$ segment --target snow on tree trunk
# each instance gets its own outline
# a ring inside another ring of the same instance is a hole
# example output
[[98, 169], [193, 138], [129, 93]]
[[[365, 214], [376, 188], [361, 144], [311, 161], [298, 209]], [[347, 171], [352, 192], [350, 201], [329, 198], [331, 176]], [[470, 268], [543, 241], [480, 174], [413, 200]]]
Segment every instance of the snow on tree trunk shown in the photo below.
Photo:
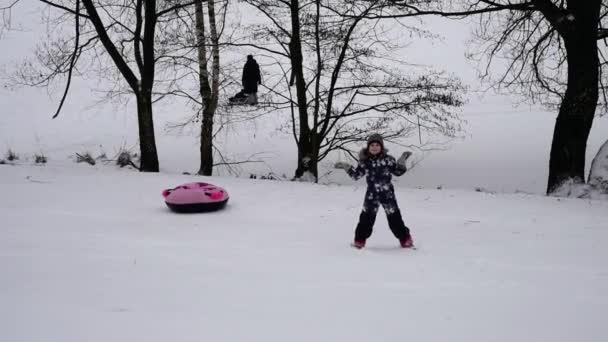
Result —
[[604, 194], [608, 194], [608, 139], [601, 147], [592, 162], [589, 174], [588, 180], [588, 184], [599, 191]]
[[608, 141], [606, 141], [599, 150], [592, 162], [587, 183], [582, 185], [579, 180], [569, 179], [564, 182], [551, 193], [552, 196], [563, 197], [570, 197], [603, 200], [608, 200]]

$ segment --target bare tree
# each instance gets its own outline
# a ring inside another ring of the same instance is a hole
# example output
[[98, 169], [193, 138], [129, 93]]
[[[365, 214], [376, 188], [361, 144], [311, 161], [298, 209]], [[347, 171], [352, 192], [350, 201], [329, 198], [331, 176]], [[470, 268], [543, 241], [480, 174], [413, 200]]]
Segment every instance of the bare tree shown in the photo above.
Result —
[[[190, 118], [179, 118], [179, 122], [170, 124], [167, 128], [182, 130], [193, 125], [200, 125], [200, 166], [198, 174], [211, 176], [214, 166], [220, 166], [226, 169], [235, 169], [234, 165], [240, 165], [254, 161], [250, 160], [242, 161], [227, 161], [231, 158], [221, 153], [214, 143], [218, 134], [234, 123], [253, 118], [248, 111], [240, 109], [238, 112], [219, 102], [220, 96], [225, 95], [226, 86], [234, 82], [233, 75], [238, 71], [228, 62], [220, 67], [220, 57], [228, 46], [222, 42], [226, 33], [226, 17], [229, 1], [206, 1], [207, 6], [203, 6], [204, 2], [199, 0], [193, 7], [182, 8], [165, 17], [165, 21], [159, 25], [159, 46], [163, 48], [159, 53], [157, 69], [165, 71], [157, 77], [157, 82], [163, 85], [162, 90], [154, 92], [157, 100], [168, 98], [182, 99], [191, 107], [194, 113]], [[220, 160], [215, 162], [216, 156]]]
[[[391, 6], [384, 1], [351, 1], [319, 0], [303, 2], [297, 1], [245, 0], [267, 18], [268, 23], [247, 28], [255, 39], [232, 42], [232, 45], [251, 46], [275, 57], [279, 65], [270, 77], [266, 77], [266, 87], [272, 96], [264, 104], [269, 108], [277, 110], [289, 110], [291, 114], [292, 132], [298, 148], [298, 163], [294, 178], [318, 178], [318, 163], [335, 150], [343, 150], [351, 153], [352, 143], [362, 141], [371, 132], [383, 132], [389, 140], [402, 137], [419, 129], [452, 137], [460, 130], [459, 121], [454, 109], [462, 105], [460, 94], [464, 90], [456, 78], [425, 69], [425, 75], [415, 76], [412, 68], [394, 58], [390, 53], [401, 46], [386, 36], [394, 22], [384, 24], [381, 20], [367, 18], [373, 11], [391, 11]], [[413, 27], [403, 27], [420, 36], [427, 36], [427, 32]], [[286, 60], [290, 68], [282, 67]], [[290, 89], [295, 86], [295, 95]]]
[[20, 0], [12, 0], [8, 1], [4, 0], [0, 0], [0, 38], [6, 30], [11, 28], [12, 16], [12, 10], [17, 4]]
[[208, 14], [210, 30], [210, 38], [212, 45], [212, 55], [213, 61], [211, 77], [212, 81], [209, 81], [209, 74], [207, 70], [207, 51], [203, 10], [202, 1], [200, 0], [195, 4], [199, 67], [200, 91], [204, 106], [202, 114], [201, 139], [200, 154], [201, 152], [201, 165], [198, 173], [202, 175], [211, 175], [213, 167], [213, 117], [218, 105], [220, 64], [219, 59], [219, 40], [216, 26], [215, 5], [215, 0], [208, 0]]
[[47, 86], [55, 79], [65, 76], [66, 80], [65, 89], [58, 108], [53, 117], [57, 117], [69, 93], [72, 77], [84, 54], [91, 58], [102, 73], [107, 70], [107, 58], [112, 62], [122, 77], [122, 82], [126, 82], [130, 93], [135, 96], [137, 104], [141, 158], [140, 171], [158, 172], [159, 168], [153, 121], [153, 88], [155, 83], [156, 49], [156, 31], [158, 22], [165, 16], [181, 8], [193, 5], [193, 1], [178, 0], [163, 2], [157, 4], [156, 0], [132, 0], [128, 1], [112, 0], [97, 1], [87, 0], [59, 0], [53, 1], [39, 0], [46, 5], [62, 12], [55, 22], [63, 24], [70, 15], [74, 18], [74, 36], [69, 39], [58, 37], [57, 41], [42, 45], [37, 54], [37, 58], [40, 65], [36, 66], [28, 61], [16, 76], [23, 84], [35, 86]]
[[[551, 147], [547, 193], [551, 193], [564, 183], [584, 183], [585, 155], [589, 133], [595, 116], [598, 102], [601, 106], [601, 112], [605, 112], [607, 103], [605, 67], [607, 63], [605, 52], [608, 31], [605, 27], [605, 21], [608, 14], [608, 5], [601, 0], [508, 0], [410, 1], [390, 0], [392, 4], [404, 11], [398, 16], [376, 13], [371, 17], [380, 18], [431, 15], [460, 18], [478, 14], [480, 24], [476, 33], [476, 40], [482, 50], [476, 55], [486, 62], [486, 71], [482, 76], [485, 80], [491, 75], [487, 71], [499, 56], [508, 61], [507, 67], [495, 83], [496, 87], [505, 87], [519, 91], [534, 102], [538, 102], [551, 106], [559, 106]], [[598, 45], [599, 40], [604, 41], [603, 46]]]
[[[584, 175], [587, 141], [596, 112], [600, 90], [603, 86], [603, 77], [599, 59], [604, 57], [596, 42], [606, 35], [600, 33], [602, 5], [601, 0], [585, 1], [528, 1], [530, 9], [513, 11], [487, 16], [479, 33], [479, 40], [486, 43], [487, 52], [500, 50], [505, 51], [510, 59], [510, 71], [498, 82], [509, 87], [522, 89], [541, 102], [548, 104], [560, 103], [560, 107], [555, 126], [551, 149], [547, 193], [551, 193], [566, 181], [571, 179], [575, 183], [584, 183]], [[490, 28], [497, 18], [501, 19], [500, 32]]]

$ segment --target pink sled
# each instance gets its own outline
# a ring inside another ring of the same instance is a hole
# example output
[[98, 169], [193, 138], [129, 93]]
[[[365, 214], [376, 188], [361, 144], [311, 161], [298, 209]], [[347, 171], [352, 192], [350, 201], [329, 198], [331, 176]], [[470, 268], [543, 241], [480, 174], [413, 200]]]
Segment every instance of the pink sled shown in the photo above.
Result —
[[172, 211], [182, 213], [190, 213], [215, 211], [224, 208], [229, 199], [229, 195], [225, 189], [215, 185], [201, 182], [194, 182], [180, 185], [172, 189], [167, 189], [163, 190], [162, 194], [165, 199], [165, 203]]

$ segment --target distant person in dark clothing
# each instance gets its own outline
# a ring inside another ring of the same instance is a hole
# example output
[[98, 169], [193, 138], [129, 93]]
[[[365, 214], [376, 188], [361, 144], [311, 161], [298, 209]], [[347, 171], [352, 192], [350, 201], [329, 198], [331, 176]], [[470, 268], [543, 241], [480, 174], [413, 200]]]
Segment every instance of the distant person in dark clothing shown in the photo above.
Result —
[[247, 61], [244, 66], [243, 70], [242, 81], [244, 93], [250, 95], [249, 104], [257, 104], [257, 97], [258, 85], [261, 84], [261, 76], [259, 66], [255, 59], [254, 59], [252, 55], [247, 55]]

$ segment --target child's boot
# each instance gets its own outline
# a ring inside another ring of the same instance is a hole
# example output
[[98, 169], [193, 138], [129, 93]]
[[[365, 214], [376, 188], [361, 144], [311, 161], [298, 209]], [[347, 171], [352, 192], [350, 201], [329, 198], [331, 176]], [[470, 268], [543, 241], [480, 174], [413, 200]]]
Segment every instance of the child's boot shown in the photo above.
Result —
[[350, 245], [355, 248], [360, 249], [364, 248], [365, 246], [366, 241], [364, 240], [354, 240], [354, 242]]
[[414, 247], [413, 240], [410, 234], [408, 237], [400, 240], [400, 244], [402, 248], [410, 248]]

